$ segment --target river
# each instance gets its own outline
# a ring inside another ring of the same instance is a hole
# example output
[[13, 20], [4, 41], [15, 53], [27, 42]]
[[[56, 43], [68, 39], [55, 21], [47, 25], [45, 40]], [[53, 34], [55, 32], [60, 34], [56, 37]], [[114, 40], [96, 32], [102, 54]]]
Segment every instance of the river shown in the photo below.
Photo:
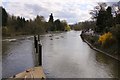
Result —
[[[42, 45], [43, 61], [43, 65], [44, 71], [47, 77], [50, 78], [116, 78], [120, 75], [118, 75], [118, 70], [120, 70], [118, 63], [119, 63], [118, 61], [109, 57], [102, 53], [97, 52], [92, 49], [84, 42], [82, 40], [80, 36], [81, 31], [71, 31], [67, 32], [59, 33], [54, 33], [43, 35], [40, 36], [41, 41]], [[33, 37], [23, 37], [25, 38], [20, 38], [14, 41], [15, 40], [11, 41], [4, 40], [3, 43], [3, 58], [2, 62], [3, 66], [3, 77], [9, 77], [15, 74], [25, 70], [28, 68], [35, 66], [33, 48]], [[52, 34], [53, 36], [51, 37], [50, 35]]]

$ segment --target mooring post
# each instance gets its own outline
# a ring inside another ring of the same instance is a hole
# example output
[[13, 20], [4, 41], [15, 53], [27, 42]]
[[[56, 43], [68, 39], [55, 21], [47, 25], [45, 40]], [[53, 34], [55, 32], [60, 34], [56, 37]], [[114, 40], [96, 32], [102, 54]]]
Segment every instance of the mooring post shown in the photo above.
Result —
[[35, 49], [36, 51], [34, 52], [38, 53], [38, 41], [36, 36], [35, 34], [34, 39]]
[[39, 35], [35, 36], [34, 37], [34, 41], [36, 52], [37, 53], [39, 53], [35, 55], [37, 55], [36, 58], [37, 56], [37, 61], [39, 66], [42, 66], [42, 44], [41, 44]]
[[42, 66], [42, 44], [40, 42], [40, 40], [38, 46], [39, 44], [39, 56], [38, 57], [39, 65]]
[[36, 49], [36, 36], [34, 36], [34, 46]]
[[40, 41], [40, 36], [38, 34], [38, 41]]

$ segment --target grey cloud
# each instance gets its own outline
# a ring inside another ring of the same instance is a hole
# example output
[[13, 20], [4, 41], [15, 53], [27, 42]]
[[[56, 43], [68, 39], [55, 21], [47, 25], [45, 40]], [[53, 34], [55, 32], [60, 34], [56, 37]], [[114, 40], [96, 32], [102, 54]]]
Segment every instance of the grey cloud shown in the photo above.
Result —
[[49, 10], [39, 5], [35, 4], [25, 4], [26, 9], [28, 9], [33, 12], [30, 14], [32, 14], [36, 16], [37, 15], [41, 15], [46, 17], [50, 14]]
[[74, 12], [75, 8], [74, 10], [71, 5], [67, 5], [70, 7], [62, 7], [64, 8], [60, 11], [56, 13], [57, 18], [58, 17], [71, 18], [77, 17], [77, 16]]
[[[74, 9], [81, 9], [80, 6], [81, 8], [81, 4], [77, 3], [65, 3], [65, 4], [57, 2], [59, 3], [40, 2], [42, 3], [38, 4], [40, 3], [37, 4], [33, 3], [34, 4], [30, 3], [31, 4], [27, 3], [20, 3], [22, 4], [22, 8], [20, 4], [16, 4], [12, 2], [13, 3], [9, 3], [3, 4], [5, 7], [9, 9], [9, 11], [14, 12], [14, 14], [19, 14], [24, 17], [27, 18], [32, 18], [37, 15], [41, 15], [45, 17], [47, 19], [48, 19], [50, 14], [53, 10], [54, 13], [53, 14], [56, 20], [56, 18], [62, 19], [66, 19], [68, 23], [73, 23], [78, 21], [78, 19], [79, 21], [81, 17], [86, 17], [88, 16], [83, 16], [79, 15], [80, 11], [79, 12], [75, 12], [78, 11]], [[12, 11], [15, 9], [16, 12]], [[12, 4], [10, 5], [6, 6], [8, 5], [6, 4]], [[81, 13], [82, 15], [82, 12]], [[21, 15], [22, 14], [24, 15]]]
[[[74, 19], [78, 19], [76, 17], [78, 16], [74, 13], [70, 11], [75, 9], [72, 9], [72, 6], [70, 5], [67, 6], [71, 6], [69, 7], [63, 7], [63, 9], [54, 13], [53, 14], [55, 18], [63, 19], [67, 19], [69, 23], [70, 22], [74, 22]], [[50, 13], [51, 13], [49, 10], [49, 6], [47, 9], [41, 6], [42, 5], [30, 4], [25, 4], [26, 9], [28, 9], [33, 12], [31, 13], [34, 15], [42, 15], [46, 18], [48, 18]], [[61, 4], [56, 4], [59, 5]]]

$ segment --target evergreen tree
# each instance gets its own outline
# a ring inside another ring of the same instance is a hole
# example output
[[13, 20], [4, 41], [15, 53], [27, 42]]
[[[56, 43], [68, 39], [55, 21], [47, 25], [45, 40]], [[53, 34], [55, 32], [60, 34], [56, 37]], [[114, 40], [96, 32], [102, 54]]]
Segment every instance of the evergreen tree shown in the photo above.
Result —
[[56, 21], [55, 19], [54, 26], [54, 30], [62, 30], [62, 25], [59, 19], [57, 19]]
[[52, 12], [49, 19], [49, 22], [53, 23], [54, 21]]
[[99, 32], [100, 33], [106, 31], [104, 32], [108, 32], [111, 26], [112, 27], [114, 25], [112, 13], [112, 9], [109, 5], [108, 7], [105, 11], [105, 8], [101, 8], [98, 14], [96, 23], [97, 27], [97, 32]]
[[0, 28], [2, 25], [2, 7], [0, 7]]
[[106, 15], [106, 11], [102, 10], [100, 10], [98, 16], [97, 17], [96, 26], [97, 24], [96, 32], [100, 33], [103, 32], [106, 26], [106, 18], [107, 20]]
[[54, 27], [53, 23], [54, 21], [53, 16], [52, 12], [49, 18], [49, 22], [48, 20], [49, 25], [48, 30], [54, 31]]
[[109, 31], [109, 28], [113, 26], [114, 23], [113, 22], [112, 9], [110, 6], [106, 9], [106, 31]]
[[117, 14], [115, 20], [116, 18], [115, 22], [116, 20], [116, 24], [120, 24], [120, 14]]
[[[2, 9], [2, 26], [6, 26], [7, 25], [7, 21], [8, 15], [6, 11], [3, 7], [0, 7], [0, 9]], [[0, 12], [1, 14], [1, 11]]]

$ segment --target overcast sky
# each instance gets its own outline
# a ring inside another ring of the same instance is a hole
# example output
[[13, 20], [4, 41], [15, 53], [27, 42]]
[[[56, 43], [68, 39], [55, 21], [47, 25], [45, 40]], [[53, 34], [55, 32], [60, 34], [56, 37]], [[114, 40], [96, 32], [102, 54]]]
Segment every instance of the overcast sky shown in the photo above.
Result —
[[52, 14], [53, 12], [54, 20], [59, 18], [61, 20], [67, 20], [68, 23], [74, 23], [82, 21], [89, 20], [91, 16], [89, 13], [90, 9], [91, 11], [96, 4], [97, 6], [97, 2], [117, 2], [120, 0], [3, 0], [1, 5], [3, 6], [10, 15], [21, 16], [26, 18], [27, 19], [31, 19], [29, 18], [33, 19], [37, 16], [35, 15], [40, 15], [44, 16], [47, 21], [51, 12]]

